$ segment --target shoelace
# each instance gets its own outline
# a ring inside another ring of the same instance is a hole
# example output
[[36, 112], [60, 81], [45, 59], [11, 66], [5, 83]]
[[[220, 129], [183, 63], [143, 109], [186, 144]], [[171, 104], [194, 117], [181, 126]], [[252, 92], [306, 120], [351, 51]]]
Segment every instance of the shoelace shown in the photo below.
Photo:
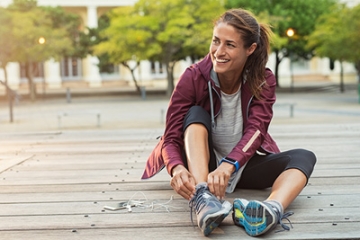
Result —
[[[284, 230], [289, 231], [291, 226], [292, 229], [293, 228], [292, 224], [290, 220], [287, 218], [294, 214], [294, 212], [287, 212], [281, 215], [281, 213], [276, 210], [278, 209], [274, 209], [279, 218], [279, 221], [278, 222], [283, 229], [275, 231], [276, 233], [279, 232], [286, 231]], [[282, 219], [286, 219], [290, 225], [290, 227], [286, 225], [286, 224], [282, 222]]]
[[200, 187], [202, 188], [197, 189], [195, 194], [191, 200], [189, 201], [190, 213], [191, 221], [194, 226], [193, 217], [193, 213], [194, 207], [196, 213], [200, 212], [205, 206], [205, 204], [203, 203], [207, 202], [203, 200], [203, 192], [205, 191], [205, 187]]

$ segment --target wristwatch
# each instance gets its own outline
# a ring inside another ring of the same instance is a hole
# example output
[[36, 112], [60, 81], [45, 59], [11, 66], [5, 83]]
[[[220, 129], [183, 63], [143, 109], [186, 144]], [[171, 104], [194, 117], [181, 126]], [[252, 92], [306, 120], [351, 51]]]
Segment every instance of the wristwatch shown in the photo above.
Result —
[[231, 164], [235, 166], [235, 171], [233, 172], [237, 172], [240, 168], [240, 166], [239, 162], [233, 159], [226, 157], [225, 157], [220, 161], [220, 165], [222, 162], [226, 162]]

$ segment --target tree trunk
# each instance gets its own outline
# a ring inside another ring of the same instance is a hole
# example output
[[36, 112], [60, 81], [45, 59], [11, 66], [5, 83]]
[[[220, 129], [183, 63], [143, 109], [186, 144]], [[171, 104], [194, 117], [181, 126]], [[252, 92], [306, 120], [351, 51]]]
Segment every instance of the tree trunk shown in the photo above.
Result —
[[9, 92], [7, 85], [8, 87], [8, 75], [6, 67], [8, 65], [5, 63], [2, 68], [3, 68], [4, 74], [5, 79], [4, 80], [6, 86], [5, 87], [6, 91], [5, 93], [5, 97], [7, 97], [7, 99], [10, 95], [11, 94], [10, 91]]
[[135, 85], [136, 89], [136, 91], [140, 93], [141, 91], [135, 76], [134, 71], [136, 69], [130, 69], [133, 81]]
[[281, 87], [279, 83], [279, 77], [278, 79], [279, 73], [279, 67], [281, 60], [279, 56], [279, 51], [277, 50], [275, 50], [275, 55], [276, 57], [274, 75], [275, 75], [276, 83], [277, 87]]
[[340, 64], [340, 70], [341, 68], [340, 73], [340, 92], [343, 93], [344, 91], [344, 75], [343, 66], [343, 62], [341, 59]]
[[357, 78], [359, 85], [360, 83], [360, 61], [359, 61], [355, 63], [355, 67], [357, 71], [357, 72], [358, 80]]
[[33, 76], [33, 71], [31, 62], [27, 62], [25, 65], [25, 73], [27, 80], [28, 78], [29, 92], [29, 97], [31, 101], [35, 101], [36, 99], [36, 84], [34, 83]]
[[121, 64], [130, 70], [132, 77], [133, 82], [134, 82], [136, 89], [137, 92], [140, 93], [141, 93], [141, 91], [140, 86], [139, 86], [135, 76], [134, 72], [136, 69], [140, 64], [141, 63], [137, 62], [135, 67], [133, 68], [130, 67], [126, 62], [122, 62]]
[[174, 75], [173, 77], [174, 67], [176, 62], [174, 61], [172, 62], [167, 62], [165, 63], [166, 67], [167, 75], [167, 79], [168, 85], [166, 93], [167, 96], [171, 96], [171, 95], [173, 91], [175, 86], [174, 83]]
[[8, 98], [9, 106], [9, 111], [10, 123], [14, 122], [13, 121], [13, 105], [14, 97], [15, 97], [12, 92], [8, 85], [8, 74], [6, 68], [7, 63], [3, 66], [5, 81], [5, 85], [6, 93], [5, 93], [7, 100]]

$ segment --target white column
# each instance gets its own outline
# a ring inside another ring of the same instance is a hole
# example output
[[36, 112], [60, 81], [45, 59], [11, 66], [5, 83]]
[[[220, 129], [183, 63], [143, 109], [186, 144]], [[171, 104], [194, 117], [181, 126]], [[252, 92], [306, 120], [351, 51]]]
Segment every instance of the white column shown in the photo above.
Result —
[[293, 68], [290, 58], [284, 58], [279, 65], [278, 74], [279, 85], [282, 87], [291, 87], [291, 74], [294, 74], [294, 68], [292, 71], [291, 68]]
[[51, 89], [61, 88], [62, 82], [61, 76], [60, 73], [60, 63], [54, 60], [55, 59], [50, 59], [50, 60], [45, 62], [45, 70], [44, 68], [45, 79], [48, 88]]
[[141, 70], [141, 80], [148, 81], [152, 79], [151, 72], [151, 65], [150, 61], [144, 60], [142, 61], [140, 61], [140, 65], [139, 67]]
[[11, 89], [16, 90], [19, 88], [20, 80], [20, 64], [15, 62], [10, 62], [12, 63], [8, 63], [6, 69], [7, 69], [8, 79], [8, 85]]
[[[86, 59], [84, 60], [85, 62], [84, 75], [85, 79], [89, 84], [90, 87], [100, 87], [101, 85], [102, 80], [101, 78], [99, 69], [97, 65], [99, 62], [98, 58], [94, 56], [88, 55]], [[87, 26], [91, 28], [95, 28], [98, 26], [97, 11], [97, 7], [95, 6], [88, 6], [87, 11]]]

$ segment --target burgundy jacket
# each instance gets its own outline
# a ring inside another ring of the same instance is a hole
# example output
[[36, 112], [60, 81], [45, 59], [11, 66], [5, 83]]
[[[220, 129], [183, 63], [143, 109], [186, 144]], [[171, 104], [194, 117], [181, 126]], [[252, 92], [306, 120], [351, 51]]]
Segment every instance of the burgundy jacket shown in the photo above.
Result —
[[[184, 147], [183, 134], [183, 124], [184, 118], [190, 108], [195, 105], [202, 106], [212, 116], [212, 123], [221, 110], [220, 91], [219, 84], [215, 80], [211, 78], [212, 62], [209, 53], [204, 59], [186, 69], [179, 81], [171, 97], [166, 116], [166, 125], [164, 134], [148, 158], [142, 179], [147, 179], [153, 176], [159, 172], [166, 166], [168, 173], [171, 175], [173, 168], [179, 164], [184, 165], [182, 158], [182, 151]], [[274, 76], [270, 69], [266, 69], [266, 84], [261, 93], [261, 100], [256, 99], [252, 94], [246, 81], [242, 81], [241, 94], [241, 101], [243, 120], [243, 136], [227, 157], [237, 160], [242, 166], [255, 154], [257, 150], [264, 153], [276, 153], [280, 151], [276, 144], [267, 131], [273, 115], [272, 107], [276, 99], [275, 93], [276, 81]]]

